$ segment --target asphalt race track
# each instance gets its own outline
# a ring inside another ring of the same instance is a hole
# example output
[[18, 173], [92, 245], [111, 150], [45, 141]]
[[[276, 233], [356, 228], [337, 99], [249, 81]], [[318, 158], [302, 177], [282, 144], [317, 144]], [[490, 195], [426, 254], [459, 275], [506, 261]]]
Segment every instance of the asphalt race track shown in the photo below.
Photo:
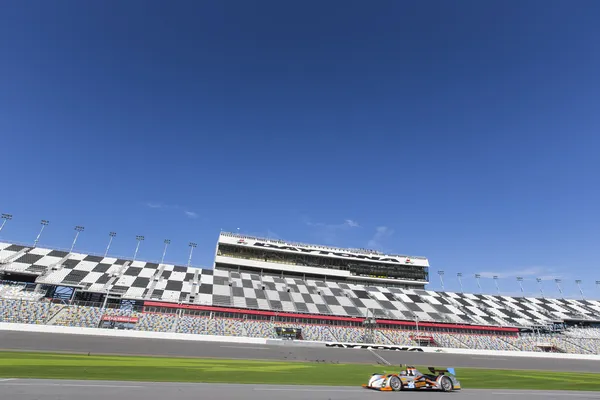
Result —
[[[0, 399], [21, 400], [79, 400], [83, 397], [87, 400], [105, 400], [109, 398], [135, 400], [162, 400], [170, 398], [180, 400], [216, 399], [223, 400], [235, 399], [256, 400], [280, 399], [293, 400], [307, 399], [316, 400], [357, 400], [382, 398], [386, 397], [397, 398], [398, 393], [383, 393], [366, 390], [359, 387], [336, 387], [226, 384], [132, 382], [40, 380], [0, 379]], [[448, 398], [466, 400], [500, 400], [510, 395], [511, 400], [540, 399], [548, 400], [587, 399], [600, 400], [600, 392], [536, 391], [512, 390], [470, 390], [466, 389], [459, 392], [448, 393], [430, 392], [402, 392], [402, 399], [436, 400], [442, 398]]]
[[100, 336], [4, 331], [0, 331], [0, 350], [14, 350], [129, 355], [213, 358], [322, 362], [331, 363], [359, 363], [400, 365], [404, 364], [427, 365], [442, 367], [470, 367], [494, 369], [525, 369], [559, 371], [600, 372], [600, 362], [595, 360], [552, 359], [500, 356], [464, 355], [380, 350], [376, 351], [319, 347], [305, 347], [284, 344], [272, 345], [243, 344], [227, 342], [202, 342], [159, 339], [121, 338]]

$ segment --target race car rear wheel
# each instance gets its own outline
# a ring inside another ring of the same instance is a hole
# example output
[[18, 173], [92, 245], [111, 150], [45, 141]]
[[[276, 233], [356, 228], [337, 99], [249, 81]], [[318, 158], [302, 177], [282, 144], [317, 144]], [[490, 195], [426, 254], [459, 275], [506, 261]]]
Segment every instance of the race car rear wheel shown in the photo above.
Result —
[[402, 388], [402, 383], [399, 377], [394, 375], [389, 378], [389, 384], [390, 388], [394, 391], [400, 391]]
[[440, 385], [441, 391], [448, 392], [446, 391], [450, 391], [453, 389], [453, 385], [451, 380], [449, 377], [445, 376], [443, 376], [440, 380]]

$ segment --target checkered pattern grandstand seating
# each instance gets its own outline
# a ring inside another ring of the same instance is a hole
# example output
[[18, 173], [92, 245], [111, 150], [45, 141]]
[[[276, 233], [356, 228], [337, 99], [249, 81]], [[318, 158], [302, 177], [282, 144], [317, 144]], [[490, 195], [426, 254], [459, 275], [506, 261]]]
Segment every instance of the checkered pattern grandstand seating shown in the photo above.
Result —
[[[383, 319], [498, 326], [522, 326], [545, 325], [553, 321], [567, 319], [600, 320], [600, 301], [501, 296], [432, 291], [421, 289], [404, 289], [317, 280], [193, 268], [29, 247], [0, 242], [0, 272], [16, 272], [37, 276], [36, 283], [53, 285], [78, 286], [80, 291], [120, 294], [124, 299], [225, 306], [246, 309], [365, 318], [368, 314]], [[0, 322], [45, 323], [68, 326], [97, 327], [102, 314], [138, 316], [137, 330], [175, 332], [195, 334], [237, 335], [275, 338], [275, 326], [301, 327], [305, 340], [360, 342], [365, 340], [367, 332], [365, 328], [231, 319], [220, 319], [187, 315], [143, 313], [94, 307], [57, 305], [37, 300], [44, 294], [25, 290], [23, 285], [0, 284]], [[590, 354], [600, 354], [600, 329], [596, 328], [571, 329], [561, 335], [522, 335], [518, 337], [431, 332], [437, 346], [466, 348], [541, 351], [539, 343], [554, 344], [560, 351]], [[413, 331], [379, 328], [373, 332], [376, 343], [404, 345], [418, 345], [411, 337]]]
[[80, 285], [87, 291], [120, 293], [124, 298], [186, 303], [302, 313], [365, 317], [368, 308], [377, 318], [445, 322], [468, 324], [504, 326], [530, 326], [567, 318], [600, 319], [600, 302], [593, 300], [552, 299], [515, 297], [379, 287], [308, 279], [302, 279], [203, 269], [66, 252], [41, 248], [33, 248], [0, 242], [0, 271], [13, 271], [38, 275], [37, 283]]

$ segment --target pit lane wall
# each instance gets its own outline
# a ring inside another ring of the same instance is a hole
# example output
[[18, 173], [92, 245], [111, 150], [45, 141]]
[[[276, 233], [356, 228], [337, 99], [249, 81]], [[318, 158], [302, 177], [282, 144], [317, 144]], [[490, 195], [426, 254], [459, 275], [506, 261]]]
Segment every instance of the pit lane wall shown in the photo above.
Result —
[[228, 336], [200, 335], [166, 332], [149, 332], [141, 331], [88, 328], [23, 324], [13, 323], [0, 323], [0, 348], [2, 331], [13, 331], [47, 333], [118, 337], [125, 338], [156, 339], [210, 342], [223, 342], [245, 344], [271, 345], [297, 347], [321, 347], [336, 348], [347, 351], [354, 350], [400, 351], [432, 353], [496, 356], [530, 357], [556, 359], [600, 360], [600, 355], [553, 353], [467, 349], [390, 345], [364, 344], [366, 343], [302, 341]]

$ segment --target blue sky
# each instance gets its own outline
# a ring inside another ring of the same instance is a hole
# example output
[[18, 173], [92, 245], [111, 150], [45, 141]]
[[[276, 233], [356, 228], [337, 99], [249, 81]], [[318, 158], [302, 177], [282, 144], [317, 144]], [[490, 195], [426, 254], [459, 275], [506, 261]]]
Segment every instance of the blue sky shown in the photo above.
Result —
[[[519, 292], [515, 276], [523, 275], [526, 292], [536, 292], [535, 277], [563, 277], [565, 294], [578, 295], [574, 280], [583, 278], [586, 295], [600, 297], [594, 282], [599, 279], [600, 129], [600, 30], [597, 23], [600, 3], [594, 1], [500, 2], [390, 1], [366, 2], [190, 1], [6, 2], [0, 15], [0, 116], [2, 189], [0, 211], [14, 216], [0, 234], [4, 240], [33, 242], [42, 218], [50, 220], [40, 244], [69, 248], [76, 224], [86, 226], [76, 245], [80, 251], [103, 252], [110, 231], [118, 232], [112, 248], [115, 255], [133, 256], [136, 235], [145, 235], [138, 258], [159, 260], [164, 238], [172, 239], [166, 260], [185, 264], [190, 240], [198, 243], [192, 263], [203, 267], [211, 263], [220, 229], [298, 241], [353, 247], [369, 247], [395, 253], [429, 256], [432, 267], [431, 289], [441, 287], [435, 270], [445, 270], [446, 289], [458, 290], [456, 272], [463, 272], [465, 290], [477, 290], [473, 274], [500, 275], [502, 292]], [[495, 292], [492, 279], [481, 280], [484, 291]], [[557, 293], [555, 285], [546, 282], [546, 292]]]

